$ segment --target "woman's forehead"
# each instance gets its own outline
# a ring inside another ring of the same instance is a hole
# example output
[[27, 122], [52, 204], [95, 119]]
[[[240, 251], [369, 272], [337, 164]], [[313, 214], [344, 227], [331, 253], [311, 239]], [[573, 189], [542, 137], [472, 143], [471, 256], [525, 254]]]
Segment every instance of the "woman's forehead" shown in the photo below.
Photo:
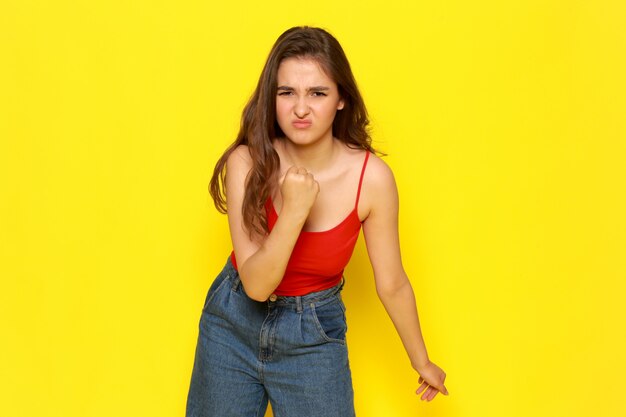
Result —
[[277, 81], [279, 85], [288, 84], [307, 84], [312, 83], [312, 85], [329, 85], [334, 84], [332, 78], [327, 75], [323, 68], [317, 60], [310, 58], [301, 58], [297, 57], [284, 59], [279, 66], [277, 76]]

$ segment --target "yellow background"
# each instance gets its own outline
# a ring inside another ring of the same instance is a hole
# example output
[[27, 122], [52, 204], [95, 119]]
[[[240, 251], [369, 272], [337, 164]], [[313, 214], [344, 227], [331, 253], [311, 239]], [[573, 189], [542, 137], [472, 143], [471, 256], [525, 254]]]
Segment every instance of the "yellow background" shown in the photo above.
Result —
[[179, 1], [49, 1], [4, 0], [0, 6], [0, 416], [118, 417], [183, 416], [203, 298], [230, 251], [226, 218], [215, 211], [206, 188], [215, 162], [237, 132], [241, 110], [254, 87], [270, 47], [282, 30], [305, 23], [329, 29], [344, 46], [371, 114], [375, 142], [396, 174], [401, 199], [400, 220], [404, 265], [412, 281], [429, 356], [447, 372], [450, 395], [425, 404], [414, 394], [417, 378], [374, 291], [373, 278], [362, 240], [346, 272], [349, 348], [359, 417], [447, 416], [623, 416], [625, 360], [626, 196], [626, 4], [622, 1], [487, 1], [407, 2]]

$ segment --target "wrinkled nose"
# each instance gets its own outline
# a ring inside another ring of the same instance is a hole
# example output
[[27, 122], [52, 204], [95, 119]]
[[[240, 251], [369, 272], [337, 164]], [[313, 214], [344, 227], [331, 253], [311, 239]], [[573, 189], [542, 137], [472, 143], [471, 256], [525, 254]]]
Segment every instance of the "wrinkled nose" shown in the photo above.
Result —
[[302, 99], [299, 99], [295, 105], [294, 110], [295, 115], [299, 118], [303, 118], [310, 113], [310, 109], [305, 99], [301, 98]]

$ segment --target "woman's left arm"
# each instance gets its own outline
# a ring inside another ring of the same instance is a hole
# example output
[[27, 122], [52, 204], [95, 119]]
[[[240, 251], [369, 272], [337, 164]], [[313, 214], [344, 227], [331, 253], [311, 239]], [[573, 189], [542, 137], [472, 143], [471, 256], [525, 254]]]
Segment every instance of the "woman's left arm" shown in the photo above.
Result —
[[413, 289], [403, 267], [401, 259], [398, 229], [398, 195], [396, 183], [391, 170], [380, 158], [370, 158], [363, 184], [362, 201], [369, 210], [363, 225], [363, 230], [369, 257], [374, 273], [377, 293], [399, 335], [413, 367], [420, 375], [417, 395], [425, 389], [422, 399], [432, 400], [438, 392], [448, 395], [444, 382], [446, 374], [429, 359], [421, 331]]

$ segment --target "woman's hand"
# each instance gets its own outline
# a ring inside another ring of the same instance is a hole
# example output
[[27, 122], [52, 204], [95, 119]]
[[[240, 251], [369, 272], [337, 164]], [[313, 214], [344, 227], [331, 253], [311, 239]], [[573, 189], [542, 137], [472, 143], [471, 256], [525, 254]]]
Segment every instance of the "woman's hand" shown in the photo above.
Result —
[[422, 400], [430, 401], [440, 392], [445, 395], [448, 395], [448, 391], [444, 385], [444, 381], [446, 376], [445, 372], [435, 364], [430, 361], [417, 369], [416, 369], [420, 376], [417, 382], [421, 384], [415, 393], [419, 395], [423, 390]]
[[283, 202], [282, 211], [286, 211], [294, 214], [298, 216], [302, 216], [303, 220], [306, 220], [314, 204], [320, 189], [318, 182], [314, 179], [313, 175], [304, 168], [291, 166], [279, 181], [279, 184]]

